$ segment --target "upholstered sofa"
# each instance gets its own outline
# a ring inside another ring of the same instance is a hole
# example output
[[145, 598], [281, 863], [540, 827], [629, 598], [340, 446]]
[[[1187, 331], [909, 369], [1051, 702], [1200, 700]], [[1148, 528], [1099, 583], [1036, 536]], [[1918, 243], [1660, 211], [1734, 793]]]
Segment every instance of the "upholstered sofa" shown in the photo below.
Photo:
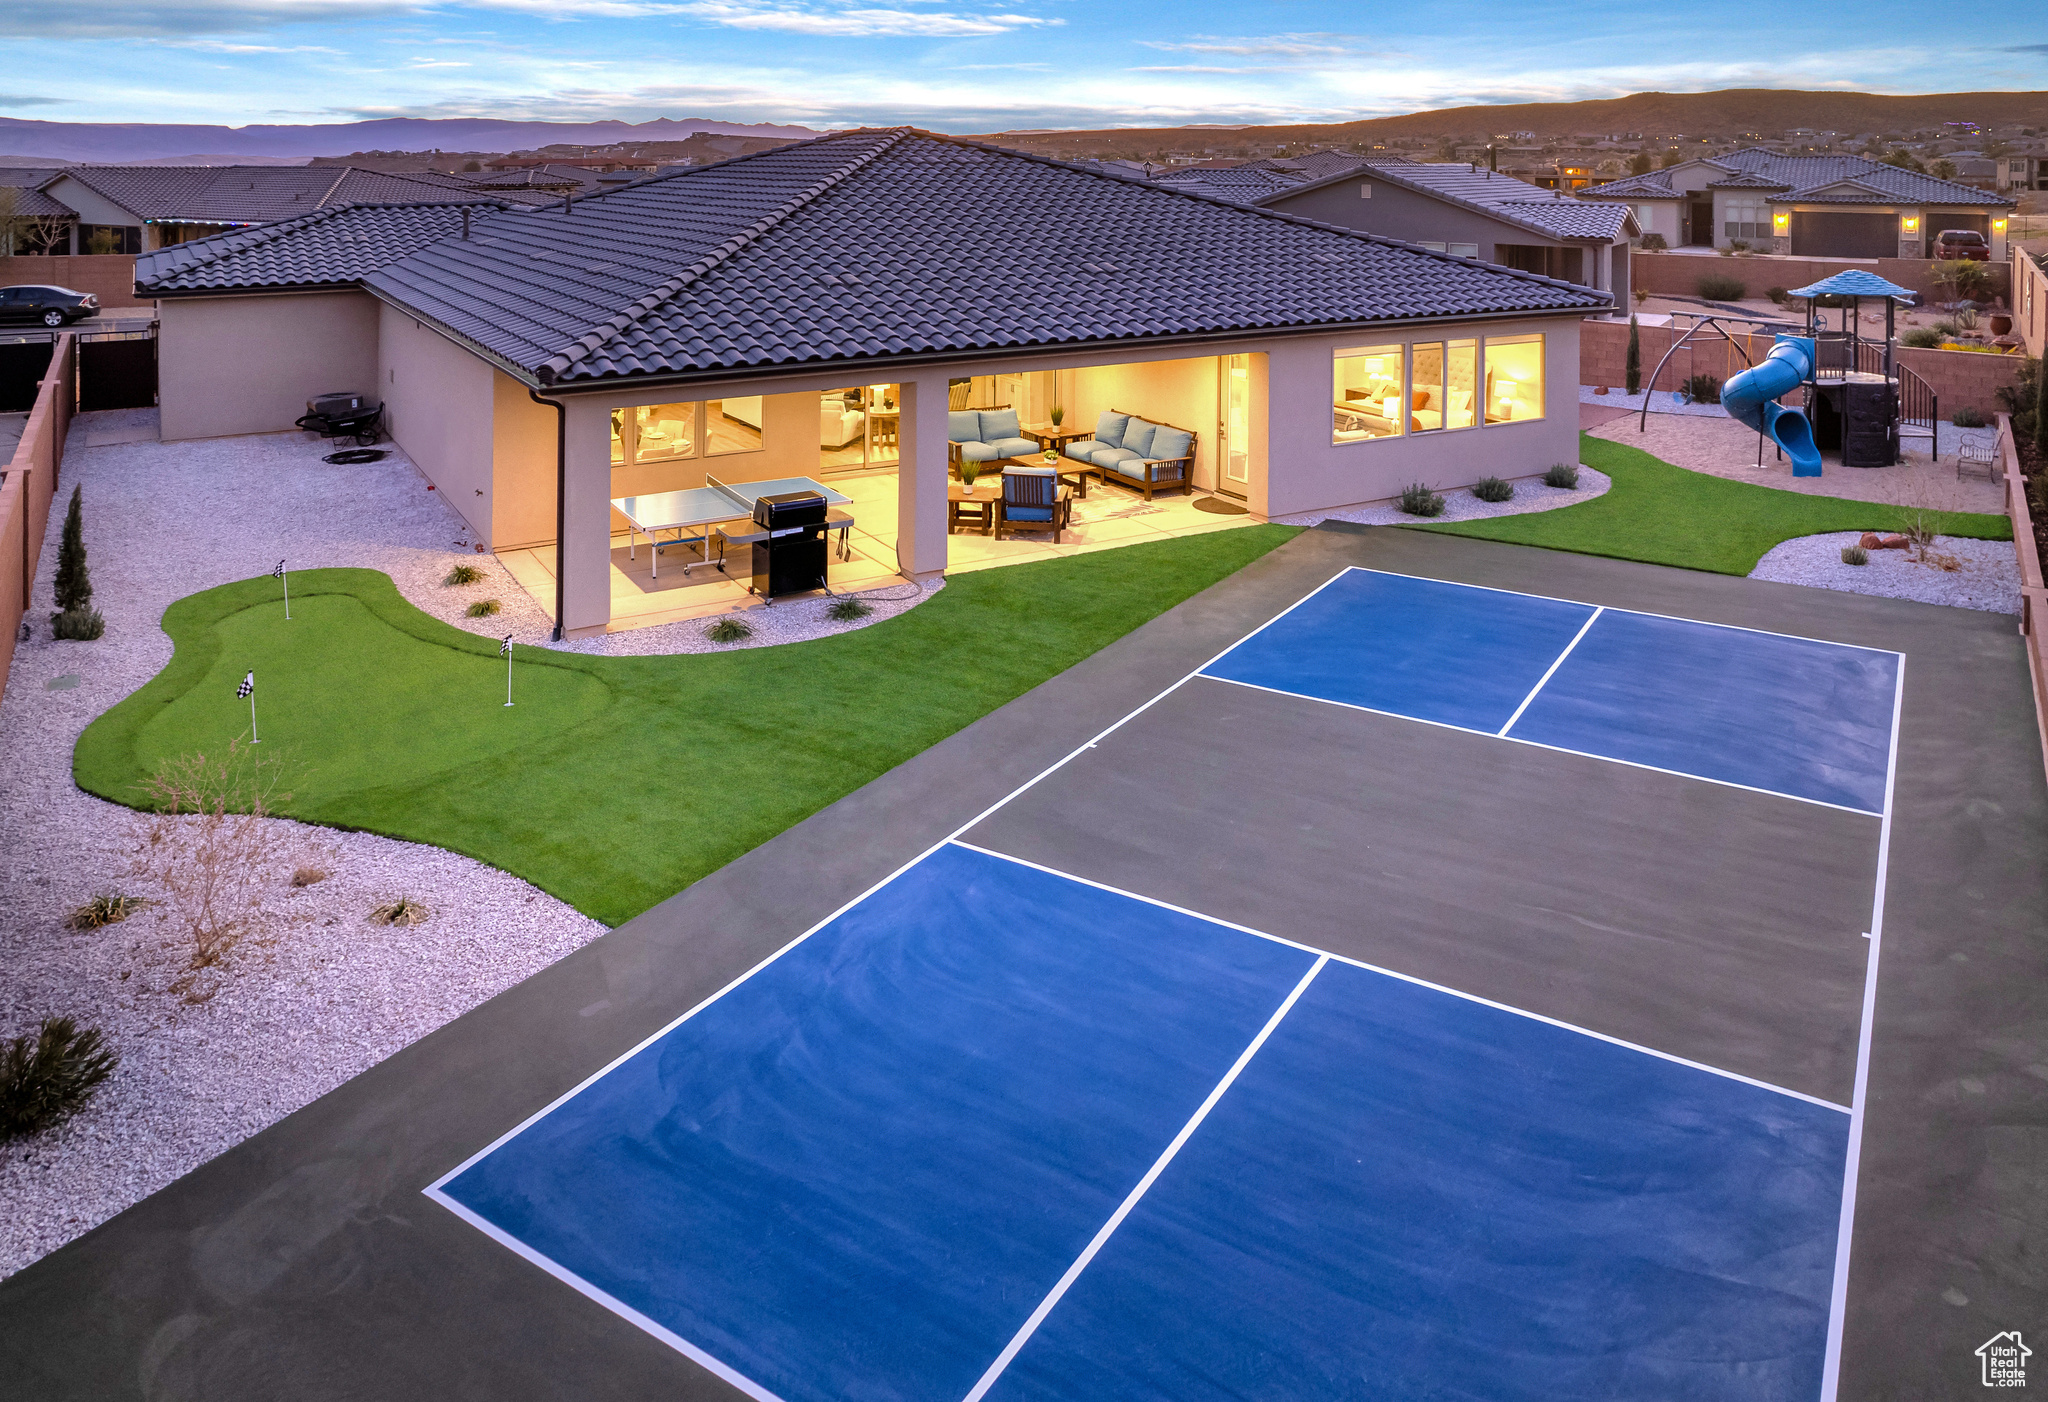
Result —
[[1112, 408], [1100, 414], [1093, 438], [1073, 442], [1063, 449], [1064, 455], [1088, 465], [1105, 477], [1142, 492], [1149, 502], [1156, 488], [1166, 486], [1191, 491], [1191, 478], [1196, 449], [1196, 433], [1147, 420]]
[[949, 460], [956, 465], [961, 461], [990, 462], [1000, 459], [1030, 455], [1042, 451], [1036, 442], [1021, 435], [1016, 411], [1008, 406], [997, 408], [956, 410], [948, 412]]

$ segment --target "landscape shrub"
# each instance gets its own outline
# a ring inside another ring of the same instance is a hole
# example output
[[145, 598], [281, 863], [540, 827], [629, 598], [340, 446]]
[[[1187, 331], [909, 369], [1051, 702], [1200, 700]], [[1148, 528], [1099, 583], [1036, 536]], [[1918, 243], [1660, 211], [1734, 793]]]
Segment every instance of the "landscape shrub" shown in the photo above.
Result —
[[1444, 498], [1425, 485], [1417, 483], [1403, 489], [1397, 501], [1398, 509], [1407, 514], [1423, 517], [1434, 517], [1442, 513], [1445, 508]]
[[1739, 253], [1749, 251], [1751, 247], [1750, 243], [1743, 239], [1732, 239], [1729, 244], [1730, 252]]
[[1489, 475], [1478, 480], [1471, 489], [1474, 496], [1481, 501], [1491, 503], [1501, 503], [1511, 500], [1514, 494], [1513, 484], [1499, 477]]
[[327, 878], [328, 872], [318, 866], [299, 866], [293, 873], [290, 884], [296, 888], [303, 888], [317, 883]]
[[371, 922], [389, 926], [415, 926], [425, 921], [430, 913], [424, 905], [407, 897], [401, 897], [397, 901], [378, 906], [370, 914], [368, 918]]
[[1630, 396], [1639, 392], [1641, 381], [1641, 353], [1639, 319], [1632, 313], [1629, 324], [1629, 336], [1626, 350], [1625, 371], [1625, 389]]
[[1692, 402], [1716, 404], [1720, 403], [1721, 380], [1711, 373], [1699, 372], [1686, 377], [1682, 384], [1682, 394]]
[[1787, 306], [1792, 300], [1789, 289], [1781, 287], [1771, 287], [1766, 290], [1766, 297], [1775, 304], [1781, 307]]
[[1740, 300], [1746, 295], [1747, 285], [1743, 279], [1720, 273], [1708, 273], [1699, 278], [1696, 287], [1698, 295], [1705, 300], [1726, 302]]
[[104, 632], [104, 619], [91, 605], [92, 590], [87, 563], [87, 552], [82, 537], [81, 486], [74, 486], [62, 530], [53, 590], [58, 612], [52, 615], [53, 634], [58, 640], [96, 641]]
[[1645, 250], [1652, 251], [1663, 251], [1669, 248], [1668, 242], [1661, 233], [1652, 232], [1644, 234], [1640, 242], [1640, 247]]
[[1912, 348], [1938, 348], [1943, 337], [1931, 327], [1916, 327], [1904, 332], [1899, 339], [1902, 346]]
[[474, 601], [465, 611], [466, 616], [474, 618], [488, 617], [498, 614], [501, 610], [500, 600], [492, 599]]
[[463, 563], [454, 566], [442, 582], [446, 586], [459, 586], [472, 584], [482, 581], [485, 577], [484, 570], [471, 564]]
[[1547, 486], [1563, 489], [1575, 489], [1578, 482], [1579, 469], [1576, 464], [1560, 462], [1549, 467], [1544, 474], [1543, 481]]
[[60, 640], [90, 641], [99, 639], [104, 634], [104, 619], [96, 609], [85, 608], [81, 609], [71, 609], [52, 615], [53, 636]]
[[66, 922], [69, 928], [80, 930], [96, 929], [125, 920], [128, 916], [150, 903], [145, 899], [116, 893], [103, 893], [94, 896], [84, 904], [74, 909]]
[[1965, 407], [1956, 410], [1952, 418], [1954, 425], [1960, 428], [1981, 428], [1987, 425], [1986, 417], [1982, 412], [1972, 407]]
[[116, 1055], [103, 1049], [103, 1035], [96, 1029], [80, 1032], [69, 1017], [44, 1018], [35, 1035], [16, 1037], [0, 1048], [0, 1140], [31, 1134], [82, 1105], [119, 1064]]
[[1852, 544], [1841, 548], [1840, 557], [1844, 565], [1859, 566], [1867, 565], [1869, 561], [1868, 551], [1860, 545]]
[[871, 605], [856, 596], [849, 595], [835, 599], [827, 610], [827, 616], [834, 621], [845, 622], [857, 621], [872, 614], [873, 610]]
[[719, 619], [707, 628], [705, 636], [711, 641], [722, 644], [742, 641], [754, 635], [751, 626], [736, 617], [726, 616]]

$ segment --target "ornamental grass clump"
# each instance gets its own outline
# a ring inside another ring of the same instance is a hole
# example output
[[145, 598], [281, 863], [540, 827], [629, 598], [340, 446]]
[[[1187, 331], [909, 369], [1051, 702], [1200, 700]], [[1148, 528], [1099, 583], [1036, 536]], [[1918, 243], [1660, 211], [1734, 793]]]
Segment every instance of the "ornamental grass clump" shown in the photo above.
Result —
[[1512, 483], [1498, 477], [1489, 475], [1478, 480], [1471, 489], [1474, 496], [1480, 501], [1497, 504], [1507, 502], [1514, 497], [1514, 488]]
[[1424, 484], [1416, 483], [1403, 489], [1397, 501], [1398, 509], [1407, 514], [1422, 517], [1435, 517], [1445, 510], [1445, 499]]
[[479, 567], [465, 563], [454, 565], [443, 581], [444, 586], [452, 587], [474, 584], [482, 581], [485, 577], [485, 572]]
[[1840, 554], [1840, 558], [1845, 565], [1856, 566], [1863, 566], [1869, 563], [1869, 553], [1862, 545], [1852, 544], [1842, 547]]
[[1547, 469], [1543, 478], [1544, 484], [1553, 488], [1570, 490], [1577, 488], [1578, 478], [1578, 468], [1576, 464], [1559, 462]]
[[402, 897], [395, 901], [376, 907], [368, 917], [371, 922], [387, 926], [411, 927], [423, 923], [430, 913], [424, 905], [407, 897]]
[[827, 615], [831, 620], [841, 622], [853, 622], [870, 616], [873, 612], [872, 606], [856, 596], [849, 595], [835, 599], [827, 608]]
[[103, 893], [94, 896], [84, 904], [74, 909], [66, 922], [69, 928], [80, 930], [96, 929], [120, 922], [149, 903], [146, 899], [118, 893]]
[[705, 635], [712, 642], [723, 644], [739, 642], [751, 637], [754, 633], [750, 626], [738, 618], [727, 616], [719, 619], [707, 628]]
[[474, 601], [465, 611], [466, 616], [473, 618], [489, 617], [498, 614], [501, 610], [500, 600], [492, 599]]
[[70, 1017], [45, 1018], [34, 1035], [17, 1037], [0, 1047], [0, 1140], [31, 1134], [80, 1107], [115, 1069], [119, 1058], [103, 1048], [103, 1036], [96, 1028], [80, 1032]]

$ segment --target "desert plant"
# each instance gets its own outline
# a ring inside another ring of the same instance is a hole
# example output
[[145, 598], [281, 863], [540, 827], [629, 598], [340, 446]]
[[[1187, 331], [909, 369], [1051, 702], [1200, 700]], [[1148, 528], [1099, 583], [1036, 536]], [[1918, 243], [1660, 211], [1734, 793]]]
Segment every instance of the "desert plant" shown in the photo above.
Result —
[[1542, 479], [1548, 487], [1563, 489], [1576, 489], [1579, 470], [1576, 464], [1560, 462], [1552, 465], [1547, 469]]
[[1711, 273], [1701, 276], [1696, 285], [1697, 294], [1705, 300], [1725, 302], [1739, 300], [1746, 294], [1747, 286], [1743, 279], [1726, 274]]
[[104, 620], [99, 611], [89, 608], [67, 610], [52, 615], [53, 637], [62, 640], [90, 641], [99, 639], [104, 634]]
[[1640, 242], [1640, 247], [1645, 250], [1652, 251], [1662, 251], [1668, 249], [1668, 242], [1661, 233], [1651, 232], [1644, 234]]
[[1747, 239], [1730, 239], [1729, 247], [1730, 251], [1737, 253], [1749, 251], [1751, 246]]
[[1445, 508], [1445, 499], [1424, 484], [1416, 483], [1403, 489], [1397, 500], [1398, 509], [1407, 514], [1423, 517], [1433, 517], [1442, 513]]
[[2016, 432], [2020, 416], [2031, 413], [2035, 405], [2043, 362], [2029, 356], [2021, 365], [2009, 384], [1997, 388], [1994, 393], [2001, 407], [2014, 418]]
[[1641, 383], [1641, 350], [1639, 321], [1635, 315], [1631, 315], [1629, 325], [1629, 336], [1626, 350], [1625, 367], [1625, 390], [1631, 397], [1639, 392]]
[[1930, 270], [1935, 283], [1950, 294], [1943, 300], [1978, 300], [1989, 295], [1993, 284], [1993, 277], [1988, 263], [1965, 259], [1936, 261]]
[[742, 620], [729, 615], [720, 618], [707, 628], [705, 636], [711, 641], [722, 644], [742, 641], [754, 635], [752, 628]]
[[1917, 327], [1908, 330], [1899, 337], [1900, 346], [1912, 348], [1936, 348], [1940, 345], [1942, 338], [1939, 332], [1930, 327]]
[[1481, 501], [1491, 503], [1501, 503], [1511, 500], [1514, 494], [1514, 487], [1511, 483], [1496, 476], [1488, 475], [1478, 480], [1471, 489], [1474, 496]]
[[465, 615], [472, 618], [479, 618], [492, 616], [498, 614], [501, 610], [500, 600], [492, 599], [475, 601], [465, 609]]
[[80, 930], [96, 929], [122, 921], [149, 903], [146, 899], [118, 893], [100, 893], [72, 911], [66, 922], [69, 928]]
[[80, 1032], [70, 1017], [45, 1017], [34, 1035], [13, 1038], [0, 1049], [0, 1140], [31, 1134], [81, 1106], [116, 1067], [119, 1058], [103, 1048], [103, 1036], [96, 1028]]
[[188, 970], [170, 989], [196, 1002], [210, 996], [215, 986], [200, 987], [201, 972], [214, 968], [265, 918], [264, 900], [280, 867], [288, 866], [295, 839], [287, 826], [264, 821], [289, 795], [280, 790], [285, 761], [236, 738], [224, 751], [191, 753], [164, 759], [142, 787], [149, 816], [131, 871], [157, 885], [170, 912], [192, 937], [193, 951]]
[[1792, 300], [1789, 289], [1781, 287], [1771, 287], [1766, 289], [1766, 297], [1777, 306], [1786, 307]]
[[1940, 336], [1946, 338], [1952, 338], [1958, 333], [1959, 327], [1957, 321], [1952, 318], [1940, 318], [1933, 322], [1931, 329]]
[[1955, 411], [1952, 417], [1953, 424], [1960, 428], [1981, 428], [1986, 426], [1987, 420], [1982, 412], [1972, 407], [1964, 407]]
[[1633, 290], [1633, 296], [1639, 309], [1645, 305], [1651, 294], [1646, 288], [1639, 287]]
[[444, 586], [461, 586], [477, 583], [485, 579], [485, 572], [480, 568], [465, 562], [454, 566], [443, 580]]
[[295, 888], [303, 888], [327, 879], [328, 872], [318, 866], [300, 866], [294, 870], [290, 884]]
[[53, 583], [56, 607], [61, 613], [89, 610], [93, 593], [87, 563], [87, 553], [82, 536], [81, 486], [74, 486], [62, 530], [58, 560]]
[[1870, 557], [1868, 551], [1862, 545], [1852, 544], [1841, 548], [1840, 555], [1841, 560], [1845, 565], [1858, 566], [1867, 565]]
[[864, 600], [856, 596], [850, 595], [835, 599], [827, 608], [827, 616], [834, 621], [845, 622], [857, 621], [872, 614], [874, 608]]
[[376, 907], [368, 917], [371, 922], [388, 926], [415, 926], [425, 921], [430, 913], [424, 905], [407, 897], [402, 896], [398, 900]]
[[1973, 331], [1979, 326], [1979, 315], [1974, 307], [1966, 306], [1957, 309], [1954, 313], [1953, 320], [1957, 329], [1963, 331]]
[[1710, 373], [1698, 372], [1686, 377], [1682, 383], [1682, 392], [1687, 399], [1700, 403], [1720, 403], [1721, 381]]

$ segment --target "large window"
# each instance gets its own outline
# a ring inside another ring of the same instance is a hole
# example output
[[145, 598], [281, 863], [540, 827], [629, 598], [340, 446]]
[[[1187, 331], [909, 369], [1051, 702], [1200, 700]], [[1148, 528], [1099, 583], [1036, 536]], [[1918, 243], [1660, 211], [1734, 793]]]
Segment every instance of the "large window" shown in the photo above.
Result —
[[749, 396], [709, 401], [705, 404], [706, 452], [711, 455], [758, 451], [762, 448], [762, 396]]
[[1544, 418], [1544, 338], [1540, 335], [1485, 339], [1485, 373], [1484, 420], [1487, 425]]
[[1724, 206], [1724, 227], [1726, 239], [1754, 241], [1771, 237], [1770, 213], [1767, 206], [1760, 201], [1730, 200]]
[[1346, 347], [1336, 352], [1334, 376], [1333, 442], [1340, 444], [1402, 435], [1408, 420], [1403, 346]]
[[679, 460], [697, 456], [700, 433], [698, 425], [701, 405], [694, 403], [669, 403], [614, 410], [612, 414], [612, 461], [614, 466]]
[[1412, 382], [1410, 392], [1410, 432], [1421, 432], [1472, 427], [1476, 423], [1475, 392], [1478, 347], [1472, 339], [1445, 343], [1423, 343], [1412, 346]]

